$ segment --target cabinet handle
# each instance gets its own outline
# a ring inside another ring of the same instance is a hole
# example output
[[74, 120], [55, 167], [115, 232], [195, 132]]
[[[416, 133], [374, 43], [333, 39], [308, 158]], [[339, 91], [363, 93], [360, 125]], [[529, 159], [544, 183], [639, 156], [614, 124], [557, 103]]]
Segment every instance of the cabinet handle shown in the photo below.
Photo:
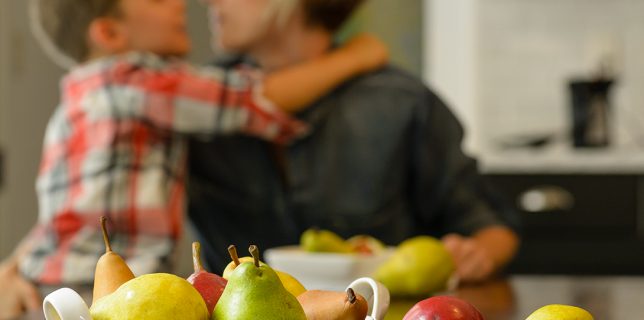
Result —
[[524, 211], [531, 213], [551, 213], [571, 210], [574, 206], [575, 200], [573, 196], [569, 191], [557, 186], [539, 186], [526, 190], [520, 194], [517, 200], [519, 208]]

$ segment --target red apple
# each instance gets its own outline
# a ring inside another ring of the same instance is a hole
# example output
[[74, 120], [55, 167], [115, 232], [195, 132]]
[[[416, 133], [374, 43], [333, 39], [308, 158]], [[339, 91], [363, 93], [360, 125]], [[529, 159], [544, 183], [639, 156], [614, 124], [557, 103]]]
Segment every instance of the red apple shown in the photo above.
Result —
[[480, 312], [471, 304], [463, 300], [449, 296], [435, 296], [419, 302], [404, 316], [403, 320], [484, 320], [484, 319]]
[[207, 272], [203, 267], [200, 256], [200, 242], [194, 242], [192, 246], [193, 253], [194, 273], [187, 279], [200, 294], [203, 298], [211, 315], [216, 305], [224, 290], [227, 283], [227, 280], [215, 274]]

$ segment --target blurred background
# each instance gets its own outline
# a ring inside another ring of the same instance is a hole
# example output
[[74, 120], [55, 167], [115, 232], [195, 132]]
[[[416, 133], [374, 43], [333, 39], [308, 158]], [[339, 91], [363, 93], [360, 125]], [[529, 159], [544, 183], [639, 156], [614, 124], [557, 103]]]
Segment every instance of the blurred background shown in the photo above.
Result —
[[[467, 128], [467, 151], [479, 158], [481, 168], [510, 198], [524, 217], [526, 236], [524, 248], [511, 270], [526, 273], [644, 273], [644, 46], [644, 1], [638, 0], [426, 0], [370, 0], [338, 37], [345, 38], [360, 30], [370, 30], [390, 44], [394, 63], [423, 79], [445, 99]], [[27, 22], [25, 1], [0, 0], [0, 161], [0, 259], [6, 256], [38, 218], [34, 184], [45, 125], [57, 102], [58, 80], [64, 71], [47, 61], [31, 36]], [[206, 23], [206, 10], [195, 1], [189, 1], [191, 30], [195, 48], [189, 60], [196, 63], [207, 63], [212, 57]], [[579, 91], [592, 92], [591, 99], [582, 99]]]

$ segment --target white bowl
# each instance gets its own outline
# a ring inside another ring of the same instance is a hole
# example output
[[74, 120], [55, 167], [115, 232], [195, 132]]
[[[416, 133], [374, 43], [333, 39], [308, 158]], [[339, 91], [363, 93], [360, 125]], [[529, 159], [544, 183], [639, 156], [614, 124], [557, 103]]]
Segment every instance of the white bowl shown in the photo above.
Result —
[[266, 262], [273, 268], [290, 274], [300, 281], [307, 289], [342, 291], [357, 278], [367, 277], [371, 277], [373, 273], [393, 252], [393, 248], [388, 248], [380, 253], [374, 255], [327, 253], [316, 253], [306, 252], [302, 250], [297, 246], [289, 246], [269, 249], [265, 252]]

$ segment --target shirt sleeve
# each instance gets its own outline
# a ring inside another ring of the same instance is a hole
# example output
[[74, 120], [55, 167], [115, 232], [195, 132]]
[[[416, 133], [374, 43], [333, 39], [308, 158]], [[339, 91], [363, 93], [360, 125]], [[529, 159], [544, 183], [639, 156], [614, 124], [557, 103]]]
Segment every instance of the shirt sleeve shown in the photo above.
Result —
[[412, 134], [414, 149], [412, 157], [412, 198], [418, 213], [418, 217], [424, 228], [432, 234], [443, 235], [454, 232], [469, 236], [482, 228], [495, 225], [507, 226], [517, 231], [519, 227], [518, 216], [503, 197], [479, 174], [476, 160], [466, 155], [462, 150], [463, 130], [459, 122], [444, 103], [430, 91], [419, 103]]
[[130, 59], [115, 64], [108, 76], [108, 84], [113, 84], [107, 93], [113, 95], [113, 104], [127, 110], [122, 111], [144, 119], [151, 124], [165, 130], [187, 134], [214, 135], [222, 134], [243, 133], [278, 143], [286, 142], [306, 132], [306, 126], [278, 109], [262, 95], [261, 78], [258, 73], [245, 66], [228, 69], [213, 67], [194, 68], [182, 62], [166, 62], [141, 54], [135, 62]]

